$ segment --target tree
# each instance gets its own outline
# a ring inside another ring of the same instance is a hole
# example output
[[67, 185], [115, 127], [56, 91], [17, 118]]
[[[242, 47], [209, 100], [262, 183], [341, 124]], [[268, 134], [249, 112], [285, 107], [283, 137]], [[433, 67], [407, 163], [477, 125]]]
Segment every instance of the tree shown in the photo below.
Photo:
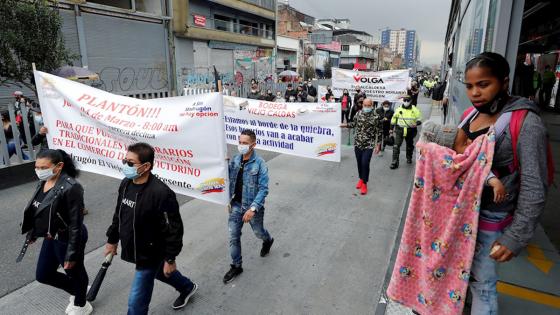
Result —
[[324, 64], [324, 75], [326, 79], [330, 79], [332, 76], [332, 64], [330, 60], [326, 60]]
[[306, 80], [310, 80], [314, 78], [316, 74], [315, 71], [314, 67], [310, 65], [306, 65], [306, 66], [303, 71], [304, 71], [304, 77]]
[[65, 49], [64, 41], [61, 30], [62, 20], [56, 8], [56, 2], [44, 0], [31, 0], [27, 1], [11, 0], [1, 0], [0, 5], [0, 85], [6, 86], [22, 84], [35, 92], [32, 65], [33, 62], [40, 71], [50, 72], [63, 65], [68, 64], [77, 57]]

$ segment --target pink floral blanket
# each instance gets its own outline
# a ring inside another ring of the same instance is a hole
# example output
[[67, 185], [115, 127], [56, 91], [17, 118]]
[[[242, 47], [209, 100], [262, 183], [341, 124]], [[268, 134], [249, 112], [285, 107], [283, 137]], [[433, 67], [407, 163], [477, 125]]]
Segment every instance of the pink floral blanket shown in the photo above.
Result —
[[422, 314], [462, 314], [475, 247], [480, 205], [480, 197], [485, 180], [490, 171], [494, 152], [495, 135], [493, 130], [486, 135], [479, 137], [461, 155], [452, 150], [433, 143], [417, 142], [417, 160], [414, 186], [398, 254], [387, 293], [390, 298]]

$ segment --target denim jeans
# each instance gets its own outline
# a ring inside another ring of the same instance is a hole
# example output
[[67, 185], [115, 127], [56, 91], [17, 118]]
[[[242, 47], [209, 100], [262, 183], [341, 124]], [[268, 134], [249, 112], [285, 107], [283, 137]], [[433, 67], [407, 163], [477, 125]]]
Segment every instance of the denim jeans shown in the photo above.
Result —
[[[74, 305], [79, 306], [84, 306], [86, 302], [86, 296], [88, 283], [89, 279], [85, 268], [83, 258], [83, 253], [72, 269], [64, 269], [65, 273], [58, 272], [58, 267], [64, 265], [68, 245], [66, 241], [45, 238], [43, 242], [39, 256], [36, 272], [36, 280], [41, 283], [49, 285], [63, 290], [75, 296]], [[88, 239], [87, 230], [84, 225], [83, 239], [84, 247]]]
[[188, 292], [193, 288], [194, 284], [190, 279], [184, 276], [178, 271], [173, 272], [167, 279], [163, 272], [163, 263], [157, 267], [147, 267], [143, 268], [137, 267], [132, 285], [128, 301], [128, 315], [140, 315], [148, 314], [149, 306], [151, 300], [154, 284], [154, 280], [156, 279], [171, 286], [181, 293]]
[[[242, 209], [241, 204], [237, 202], [233, 202], [231, 206], [231, 211], [228, 222], [229, 234], [229, 243], [230, 253], [232, 260], [232, 265], [239, 267], [242, 265], [241, 244], [241, 238], [243, 223], [243, 217], [247, 209]], [[264, 227], [263, 223], [264, 219], [264, 207], [262, 209], [256, 212], [250, 222], [249, 222], [256, 237], [264, 241], [270, 241], [271, 237], [268, 231]]]
[[[471, 315], [498, 315], [498, 297], [496, 285], [498, 279], [497, 270], [497, 262], [489, 256], [492, 244], [504, 233], [501, 231], [486, 231], [478, 229], [475, 252], [471, 269], [471, 281], [469, 285], [472, 296], [472, 300]], [[508, 213], [504, 212], [492, 212], [485, 210], [481, 210], [480, 214], [480, 218], [490, 221], [498, 222], [504, 219]]]
[[355, 154], [358, 168], [359, 178], [365, 183], [367, 183], [369, 179], [370, 168], [370, 164], [373, 152], [373, 149], [361, 149], [357, 147], [355, 147]]

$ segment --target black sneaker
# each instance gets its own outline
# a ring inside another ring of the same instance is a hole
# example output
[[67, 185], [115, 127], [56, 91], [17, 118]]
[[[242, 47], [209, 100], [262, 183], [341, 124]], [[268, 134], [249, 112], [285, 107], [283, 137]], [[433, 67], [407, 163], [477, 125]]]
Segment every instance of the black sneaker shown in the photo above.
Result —
[[231, 265], [231, 269], [226, 273], [223, 279], [224, 284], [228, 283], [231, 281], [243, 272], [243, 268], [240, 266], [241, 267], [237, 267], [233, 265]]
[[189, 292], [181, 293], [179, 297], [175, 300], [172, 307], [177, 310], [183, 308], [187, 304], [189, 300], [192, 296], [197, 291], [198, 287], [197, 283], [193, 283], [193, 287]]
[[408, 164], [412, 164], [412, 158], [407, 158], [407, 162]]
[[270, 241], [264, 241], [261, 250], [260, 255], [261, 257], [265, 257], [270, 251], [270, 249], [274, 241], [274, 240], [272, 237]]
[[390, 167], [390, 169], [394, 169], [398, 168], [399, 164], [397, 162], [393, 162]]

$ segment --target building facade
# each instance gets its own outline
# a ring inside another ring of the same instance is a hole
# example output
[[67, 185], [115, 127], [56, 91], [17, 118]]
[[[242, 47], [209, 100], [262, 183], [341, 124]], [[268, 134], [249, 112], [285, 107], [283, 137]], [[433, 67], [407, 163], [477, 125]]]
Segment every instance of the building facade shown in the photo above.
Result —
[[276, 45], [275, 22], [276, 16], [275, 1], [265, 0], [242, 1], [238, 0], [173, 0], [173, 30], [175, 69], [175, 78], [179, 87], [191, 87], [212, 88], [214, 80], [213, 68], [215, 66], [221, 77], [223, 83], [227, 86], [247, 86], [252, 79], [259, 81], [272, 80], [276, 67], [274, 52]]
[[419, 59], [420, 43], [416, 31], [403, 29], [395, 30], [386, 29], [381, 32], [381, 46], [389, 47], [394, 54], [402, 56], [403, 60], [403, 67], [416, 69]]

